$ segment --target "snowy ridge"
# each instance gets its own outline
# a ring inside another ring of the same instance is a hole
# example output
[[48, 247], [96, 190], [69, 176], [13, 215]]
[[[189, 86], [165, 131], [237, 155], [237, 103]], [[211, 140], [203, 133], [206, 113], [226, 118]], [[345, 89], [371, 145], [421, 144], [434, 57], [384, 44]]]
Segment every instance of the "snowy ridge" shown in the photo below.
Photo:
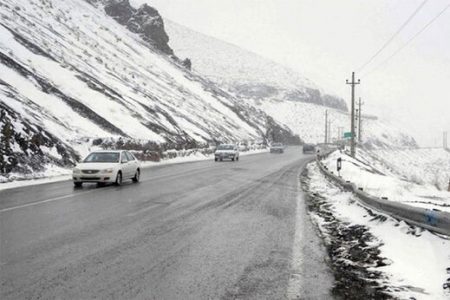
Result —
[[342, 99], [329, 95], [321, 88], [305, 77], [290, 69], [263, 57], [228, 43], [194, 31], [172, 21], [165, 19], [166, 29], [170, 37], [169, 43], [176, 53], [184, 57], [189, 57], [192, 61], [192, 68], [220, 85], [225, 87], [236, 96], [242, 96], [252, 98], [274, 98], [292, 101], [313, 102], [319, 104], [346, 110], [346, 104]]
[[[329, 110], [329, 114], [331, 122], [331, 138], [337, 138], [338, 127], [342, 127], [344, 131], [349, 131], [350, 121], [345, 101], [336, 97], [327, 95], [322, 88], [318, 87], [308, 79], [288, 68], [233, 45], [194, 31], [169, 20], [165, 20], [165, 25], [170, 37], [169, 43], [176, 53], [184, 57], [189, 57], [192, 61], [192, 68], [225, 88], [243, 102], [249, 104], [273, 117], [277, 122], [285, 125], [307, 142], [314, 143], [320, 143], [324, 141], [324, 125], [325, 110]], [[391, 124], [379, 120], [375, 117], [365, 116], [363, 125], [364, 143], [375, 148], [417, 146], [414, 140]]]
[[[293, 102], [270, 99], [261, 100], [247, 99], [248, 103], [251, 103], [255, 107], [264, 111], [278, 122], [287, 126], [295, 133], [299, 135], [304, 141], [312, 143], [324, 143], [325, 111], [328, 110], [328, 121], [331, 122], [330, 131], [331, 141], [338, 140], [338, 128], [341, 127], [345, 131], [349, 131], [350, 125], [350, 118], [349, 114], [338, 110], [310, 103]], [[416, 147], [417, 145], [414, 139], [386, 121], [382, 121], [372, 117], [362, 117], [362, 144], [367, 147], [372, 148], [377, 148]]]
[[[229, 94], [219, 89], [210, 82], [178, 65], [166, 55], [154, 50], [151, 45], [107, 15], [99, 2], [79, 0], [55, 1], [23, 1], [5, 0], [0, 3], [0, 102], [2, 109], [20, 117], [21, 126], [10, 117], [1, 120], [0, 128], [10, 127], [13, 132], [6, 142], [0, 160], [4, 173], [10, 171], [12, 162], [8, 161], [9, 157], [18, 156], [22, 166], [16, 165], [18, 171], [43, 167], [29, 162], [25, 145], [19, 146], [18, 138], [32, 138], [32, 134], [22, 135], [20, 127], [26, 125], [39, 131], [41, 127], [48, 132], [48, 148], [62, 157], [64, 153], [53, 148], [60, 144], [75, 150], [70, 160], [62, 161], [60, 156], [59, 164], [63, 166], [77, 158], [76, 152], [83, 156], [88, 149], [85, 144], [96, 138], [115, 138], [124, 137], [161, 143], [183, 145], [221, 141], [236, 141], [262, 139], [266, 131], [267, 117], [260, 111], [239, 102]], [[36, 154], [45, 155], [38, 143]]]

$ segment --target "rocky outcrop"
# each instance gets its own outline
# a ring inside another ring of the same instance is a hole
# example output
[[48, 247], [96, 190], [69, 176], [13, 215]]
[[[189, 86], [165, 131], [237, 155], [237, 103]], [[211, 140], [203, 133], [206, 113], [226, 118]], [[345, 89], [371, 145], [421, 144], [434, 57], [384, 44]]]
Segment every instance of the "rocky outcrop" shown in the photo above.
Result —
[[297, 90], [291, 91], [285, 95], [283, 100], [304, 102], [309, 103], [325, 106], [336, 109], [344, 111], [348, 111], [348, 109], [345, 101], [341, 98], [321, 93], [318, 89], [314, 89], [305, 87], [304, 90]]
[[148, 42], [159, 51], [169, 55], [173, 55], [173, 51], [168, 44], [169, 38], [164, 28], [164, 23], [162, 18], [156, 9], [146, 4], [144, 4], [137, 9], [133, 8], [129, 2], [129, 0], [106, 0], [104, 8], [106, 13], [113, 18], [119, 23], [127, 27], [132, 32], [139, 34], [142, 38], [144, 40]]
[[[73, 166], [79, 158], [78, 154], [70, 147], [55, 136], [37, 124], [30, 124], [29, 121], [23, 118], [6, 105], [0, 102], [0, 176], [6, 176], [6, 179], [12, 173], [29, 174], [36, 171], [43, 171], [46, 165], [54, 165], [64, 167]], [[48, 153], [43, 149], [47, 149]]]

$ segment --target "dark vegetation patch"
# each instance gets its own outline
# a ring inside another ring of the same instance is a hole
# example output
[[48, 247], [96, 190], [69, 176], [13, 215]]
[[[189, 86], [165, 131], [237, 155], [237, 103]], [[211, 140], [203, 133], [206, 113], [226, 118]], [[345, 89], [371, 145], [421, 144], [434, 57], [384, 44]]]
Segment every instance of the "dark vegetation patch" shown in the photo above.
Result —
[[[43, 171], [45, 164], [52, 164], [63, 167], [73, 166], [79, 157], [73, 149], [54, 136], [39, 125], [31, 124], [13, 111], [13, 110], [0, 101], [0, 174], [5, 175], [14, 172], [25, 174], [29, 174], [35, 171]], [[42, 151], [41, 146], [51, 148], [55, 147], [57, 152], [61, 156], [58, 158], [50, 156]], [[13, 124], [20, 124], [23, 129], [19, 131]]]
[[294, 135], [291, 130], [288, 129], [281, 126], [276, 122], [274, 121], [272, 117], [267, 116], [266, 130], [265, 138], [270, 141], [275, 142], [280, 142], [287, 145], [287, 144], [292, 145], [298, 145], [303, 144], [303, 142], [298, 135]]
[[189, 156], [198, 153], [205, 155], [213, 153], [213, 149], [208, 147], [210, 146], [205, 143], [200, 143], [194, 140], [178, 142], [174, 142], [158, 143], [150, 141], [137, 140], [128, 138], [120, 138], [116, 139], [110, 138], [97, 138], [92, 141], [92, 145], [101, 147], [103, 149], [120, 149], [129, 150], [138, 157], [137, 158], [143, 161], [159, 161], [162, 159], [169, 159], [182, 156]]
[[[325, 221], [321, 229], [324, 236], [326, 236], [325, 242], [330, 261], [331, 266], [335, 279], [335, 283], [332, 290], [333, 295], [340, 299], [390, 299], [394, 298], [388, 292], [389, 286], [379, 283], [385, 279], [382, 272], [368, 270], [369, 267], [378, 267], [386, 265], [386, 260], [380, 256], [379, 245], [371, 245], [376, 239], [365, 226], [345, 223], [335, 218], [331, 206], [324, 197], [310, 190], [310, 180], [306, 168], [302, 175], [302, 187], [305, 192], [309, 212], [317, 215]], [[379, 216], [373, 215], [374, 220]]]

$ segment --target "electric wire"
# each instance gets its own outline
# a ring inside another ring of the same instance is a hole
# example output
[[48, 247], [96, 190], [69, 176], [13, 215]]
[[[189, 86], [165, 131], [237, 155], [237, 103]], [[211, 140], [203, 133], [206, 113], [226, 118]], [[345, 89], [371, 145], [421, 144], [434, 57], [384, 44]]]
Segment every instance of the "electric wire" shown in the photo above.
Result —
[[383, 46], [362, 65], [357, 69], [358, 73], [360, 71], [370, 63], [388, 46], [394, 39], [406, 26], [417, 14], [429, 0], [424, 0], [408, 18], [400, 27], [383, 45]]
[[370, 71], [362, 75], [361, 78], [365, 78], [366, 77], [370, 74], [377, 70], [388, 62], [394, 57], [402, 50], [408, 46], [411, 42], [421, 34], [433, 23], [448, 9], [450, 8], [450, 3], [434, 17], [420, 30], [407, 41], [404, 45], [397, 49], [394, 53], [384, 60]]

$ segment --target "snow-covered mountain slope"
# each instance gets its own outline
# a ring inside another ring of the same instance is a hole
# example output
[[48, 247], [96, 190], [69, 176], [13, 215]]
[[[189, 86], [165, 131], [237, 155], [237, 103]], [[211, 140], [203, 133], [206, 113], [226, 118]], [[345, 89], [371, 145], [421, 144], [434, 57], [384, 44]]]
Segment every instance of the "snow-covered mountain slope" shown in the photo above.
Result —
[[70, 164], [87, 149], [86, 144], [97, 138], [130, 138], [147, 142], [168, 144], [165, 148], [195, 145], [213, 141], [235, 141], [264, 138], [269, 123], [289, 134], [288, 130], [279, 126], [263, 113], [248, 104], [242, 103], [207, 80], [177, 64], [175, 60], [156, 49], [138, 33], [134, 33], [105, 13], [104, 3], [110, 1], [80, 0], [48, 1], [44, 0], [1, 0], [0, 6], [0, 107], [2, 115], [0, 129], [8, 134], [1, 133], [2, 145], [0, 160], [0, 172], [5, 173], [13, 171], [25, 172], [41, 168], [48, 162], [46, 151], [50, 153], [54, 164], [65, 165]]
[[[246, 103], [251, 103], [256, 107], [264, 111], [271, 116], [277, 121], [289, 127], [305, 141], [313, 143], [320, 143], [324, 142], [325, 123], [325, 111], [328, 110], [328, 121], [331, 122], [330, 129], [330, 133], [331, 141], [337, 140], [339, 131], [349, 131], [350, 125], [350, 117], [349, 113], [309, 103], [304, 103], [287, 101], [271, 100], [267, 99], [263, 101], [251, 99], [246, 99]], [[376, 118], [363, 116], [361, 128], [362, 144], [371, 149], [405, 147], [417, 147], [416, 143], [414, 139], [386, 121], [381, 121]]]
[[307, 78], [288, 68], [239, 47], [189, 29], [170, 20], [165, 20], [166, 29], [170, 37], [169, 45], [182, 57], [189, 57], [192, 62], [192, 68], [220, 85], [225, 87], [235, 95], [247, 98], [262, 99], [274, 99], [315, 103], [347, 111], [345, 100], [327, 94]]
[[370, 151], [370, 156], [375, 160], [385, 165], [389, 166], [391, 170], [406, 180], [419, 184], [426, 185], [432, 185], [440, 190], [446, 191], [449, 187], [450, 175], [450, 151], [442, 148], [431, 148], [427, 149], [382, 149]]
[[[287, 126], [307, 142], [318, 143], [324, 141], [325, 121], [325, 110], [329, 110], [329, 120], [331, 120], [331, 140], [337, 138], [338, 128], [342, 127], [342, 132], [349, 131], [350, 121], [345, 102], [341, 99], [327, 95], [324, 91], [302, 76], [287, 68], [238, 47], [197, 32], [166, 19], [166, 28], [171, 38], [169, 44], [181, 57], [188, 57], [193, 61], [191, 67], [225, 88], [245, 103], [250, 104], [258, 110], [262, 110], [272, 117], [278, 122]], [[363, 142], [372, 148], [416, 146], [415, 140], [390, 124], [373, 117], [363, 117]]]

